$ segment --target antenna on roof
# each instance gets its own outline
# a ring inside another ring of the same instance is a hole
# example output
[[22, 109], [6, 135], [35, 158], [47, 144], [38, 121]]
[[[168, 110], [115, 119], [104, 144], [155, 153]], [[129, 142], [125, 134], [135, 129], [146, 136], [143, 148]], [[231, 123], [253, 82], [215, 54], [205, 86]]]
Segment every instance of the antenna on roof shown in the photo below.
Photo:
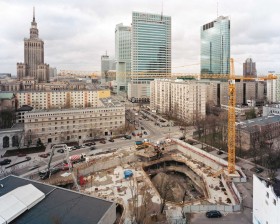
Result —
[[161, 22], [163, 19], [163, 0], [162, 0], [162, 4], [161, 15]]

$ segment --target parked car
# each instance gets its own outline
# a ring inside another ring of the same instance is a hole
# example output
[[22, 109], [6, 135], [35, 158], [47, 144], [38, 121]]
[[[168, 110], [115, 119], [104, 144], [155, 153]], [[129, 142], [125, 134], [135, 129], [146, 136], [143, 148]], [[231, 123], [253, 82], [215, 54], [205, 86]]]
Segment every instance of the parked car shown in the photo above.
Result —
[[220, 150], [216, 153], [219, 155], [223, 154], [223, 151]]
[[180, 140], [185, 140], [185, 137], [183, 136], [178, 139]]
[[6, 165], [11, 163], [11, 159], [5, 159], [1, 161], [0, 162], [1, 167], [2, 165]]
[[137, 135], [133, 132], [132, 135], [135, 136]]
[[147, 135], [147, 132], [145, 131], [142, 133], [145, 135]]
[[31, 157], [27, 156], [25, 159], [28, 161], [31, 160]]
[[206, 212], [206, 217], [211, 218], [218, 218], [222, 217], [222, 215], [219, 211], [215, 210], [210, 211]]
[[114, 139], [110, 139], [107, 141], [111, 142], [114, 142]]
[[185, 128], [181, 127], [180, 130], [185, 130]]
[[88, 149], [93, 150], [97, 149], [96, 148], [95, 146], [92, 146]]
[[64, 150], [62, 149], [58, 149], [57, 152], [62, 153], [64, 153]]
[[82, 146], [77, 145], [73, 147], [76, 149], [80, 149], [81, 147]]
[[39, 157], [44, 158], [46, 158], [50, 155], [47, 153], [42, 154], [38, 155]]
[[141, 130], [145, 130], [145, 128], [143, 127], [141, 127]]
[[100, 140], [100, 143], [105, 144], [106, 144], [106, 141], [104, 140]]

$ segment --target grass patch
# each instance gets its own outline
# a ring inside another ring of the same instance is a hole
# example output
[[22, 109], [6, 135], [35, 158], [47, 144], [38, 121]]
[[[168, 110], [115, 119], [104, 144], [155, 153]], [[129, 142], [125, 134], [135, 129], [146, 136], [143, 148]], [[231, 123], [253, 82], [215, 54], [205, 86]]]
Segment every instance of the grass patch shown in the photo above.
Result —
[[12, 150], [7, 150], [3, 156], [4, 157], [16, 156], [21, 153], [25, 154], [29, 154], [41, 152], [44, 152], [46, 147], [44, 146], [39, 146], [37, 147], [24, 148], [20, 149]]

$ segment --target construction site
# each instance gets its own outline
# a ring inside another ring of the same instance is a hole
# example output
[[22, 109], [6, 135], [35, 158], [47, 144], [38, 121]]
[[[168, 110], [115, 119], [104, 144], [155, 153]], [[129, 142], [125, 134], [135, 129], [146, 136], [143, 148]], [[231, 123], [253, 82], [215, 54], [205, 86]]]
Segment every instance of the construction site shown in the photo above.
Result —
[[240, 211], [241, 197], [233, 182], [246, 182], [246, 177], [240, 168], [236, 166], [235, 173], [230, 175], [227, 171], [228, 163], [224, 160], [219, 158], [185, 142], [177, 139], [165, 139], [156, 143], [144, 141], [139, 141], [133, 146], [88, 157], [85, 161], [75, 164], [71, 172], [67, 171], [62, 171], [53, 175], [48, 179], [44, 180], [44, 182], [55, 185], [64, 186], [69, 186], [84, 193], [116, 202], [119, 206], [119, 214], [118, 223], [129, 223], [134, 220], [140, 220], [153, 221], [183, 219], [186, 213], [201, 212], [216, 209], [220, 211], [231, 212]]

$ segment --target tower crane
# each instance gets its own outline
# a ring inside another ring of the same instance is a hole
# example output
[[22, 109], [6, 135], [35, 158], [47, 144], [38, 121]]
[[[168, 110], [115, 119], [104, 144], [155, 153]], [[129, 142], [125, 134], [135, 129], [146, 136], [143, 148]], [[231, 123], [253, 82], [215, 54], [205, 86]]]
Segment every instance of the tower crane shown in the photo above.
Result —
[[[235, 115], [236, 93], [235, 80], [265, 80], [270, 80], [277, 79], [276, 75], [270, 74], [266, 75], [268, 76], [263, 76], [255, 78], [250, 77], [236, 76], [234, 69], [234, 60], [232, 57], [230, 60], [230, 74], [201, 74], [193, 73], [195, 74], [187, 73], [170, 73], [156, 72], [158, 71], [152, 72], [143, 72], [133, 73], [129, 76], [132, 80], [133, 78], [138, 79], [153, 79], [160, 78], [173, 79], [187, 77], [185, 78], [204, 79], [211, 79], [224, 80], [228, 80], [228, 107], [229, 105], [228, 114], [228, 174], [235, 174], [236, 171], [235, 166], [235, 150], [236, 152], [235, 143], [236, 138]], [[126, 73], [118, 75], [124, 75], [125, 77], [129, 74]]]

